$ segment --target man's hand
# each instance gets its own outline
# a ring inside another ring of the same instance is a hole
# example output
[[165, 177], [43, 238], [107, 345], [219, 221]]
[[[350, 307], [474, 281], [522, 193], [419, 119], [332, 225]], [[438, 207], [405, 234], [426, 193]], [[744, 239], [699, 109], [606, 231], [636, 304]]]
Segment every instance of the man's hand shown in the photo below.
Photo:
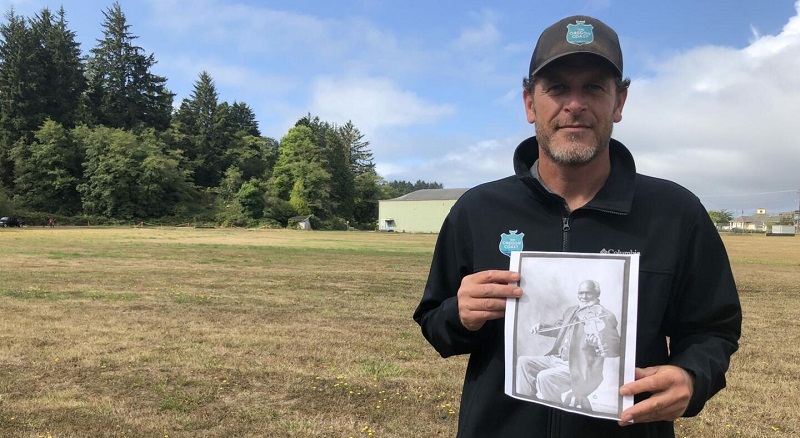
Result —
[[522, 292], [520, 287], [507, 284], [519, 281], [519, 273], [515, 272], [498, 270], [488, 270], [469, 275], [463, 278], [457, 294], [459, 316], [463, 325], [469, 330], [476, 331], [480, 329], [486, 321], [505, 317], [506, 298], [515, 298], [521, 296]]
[[623, 411], [619, 425], [624, 426], [634, 423], [640, 423], [656, 421], [672, 421], [679, 417], [685, 412], [693, 392], [693, 378], [685, 369], [675, 366], [666, 365], [644, 368], [635, 368], [635, 381], [624, 385], [620, 389], [620, 394], [624, 396], [648, 392], [653, 393], [650, 397]]

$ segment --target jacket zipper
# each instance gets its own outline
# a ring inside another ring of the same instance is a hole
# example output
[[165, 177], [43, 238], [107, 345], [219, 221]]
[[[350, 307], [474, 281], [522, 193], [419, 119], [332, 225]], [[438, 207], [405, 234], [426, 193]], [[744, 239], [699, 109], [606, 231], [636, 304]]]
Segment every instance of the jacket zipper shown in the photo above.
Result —
[[[566, 213], [562, 218], [562, 252], [568, 252], [569, 244], [569, 238], [570, 224], [569, 224], [571, 213], [568, 209]], [[627, 214], [621, 212], [596, 208], [590, 208], [593, 210], [605, 213], [612, 214], [620, 216], [624, 216]]]

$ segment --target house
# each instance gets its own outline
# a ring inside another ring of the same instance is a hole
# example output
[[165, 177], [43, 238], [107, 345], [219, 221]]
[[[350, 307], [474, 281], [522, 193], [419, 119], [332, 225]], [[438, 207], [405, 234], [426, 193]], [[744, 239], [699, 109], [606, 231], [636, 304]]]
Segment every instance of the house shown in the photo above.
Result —
[[455, 188], [451, 189], [421, 189], [393, 199], [379, 201], [378, 227], [380, 231], [427, 233], [438, 233], [446, 216], [454, 204], [468, 189], [462, 188]]
[[736, 229], [752, 231], [759, 231], [764, 232], [768, 231], [771, 224], [776, 224], [780, 222], [781, 216], [777, 215], [767, 214], [766, 209], [760, 208], [752, 215], [742, 215], [735, 218], [731, 221], [730, 225], [732, 229]]

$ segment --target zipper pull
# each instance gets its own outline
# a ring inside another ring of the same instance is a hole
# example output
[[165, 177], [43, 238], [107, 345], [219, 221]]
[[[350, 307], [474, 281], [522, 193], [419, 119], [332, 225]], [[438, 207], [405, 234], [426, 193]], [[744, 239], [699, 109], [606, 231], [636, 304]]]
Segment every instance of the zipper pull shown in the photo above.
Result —
[[563, 230], [564, 232], [568, 232], [570, 229], [569, 221], [569, 217], [565, 217], [562, 219], [563, 223]]

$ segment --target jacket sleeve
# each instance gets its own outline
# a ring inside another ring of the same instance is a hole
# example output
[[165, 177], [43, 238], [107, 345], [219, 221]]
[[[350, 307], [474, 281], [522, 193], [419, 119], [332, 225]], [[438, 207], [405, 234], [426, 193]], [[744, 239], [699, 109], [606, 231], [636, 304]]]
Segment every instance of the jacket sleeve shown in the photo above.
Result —
[[439, 234], [434, 252], [429, 275], [421, 300], [413, 316], [414, 320], [420, 325], [424, 336], [442, 357], [471, 353], [487, 338], [490, 323], [477, 331], [470, 331], [463, 326], [459, 317], [458, 308], [457, 293], [463, 277], [473, 273], [471, 243], [465, 229], [458, 230], [454, 223], [452, 211], [445, 220]]
[[725, 248], [721, 239], [704, 208], [700, 207], [695, 210], [692, 224], [687, 224], [689, 229], [682, 266], [678, 266], [675, 289], [669, 311], [667, 333], [670, 339], [670, 364], [682, 367], [694, 376], [694, 392], [684, 416], [693, 416], [700, 412], [706, 401], [726, 385], [725, 374], [729, 366], [731, 356], [738, 348], [738, 342], [741, 332], [742, 314], [738, 294]]

